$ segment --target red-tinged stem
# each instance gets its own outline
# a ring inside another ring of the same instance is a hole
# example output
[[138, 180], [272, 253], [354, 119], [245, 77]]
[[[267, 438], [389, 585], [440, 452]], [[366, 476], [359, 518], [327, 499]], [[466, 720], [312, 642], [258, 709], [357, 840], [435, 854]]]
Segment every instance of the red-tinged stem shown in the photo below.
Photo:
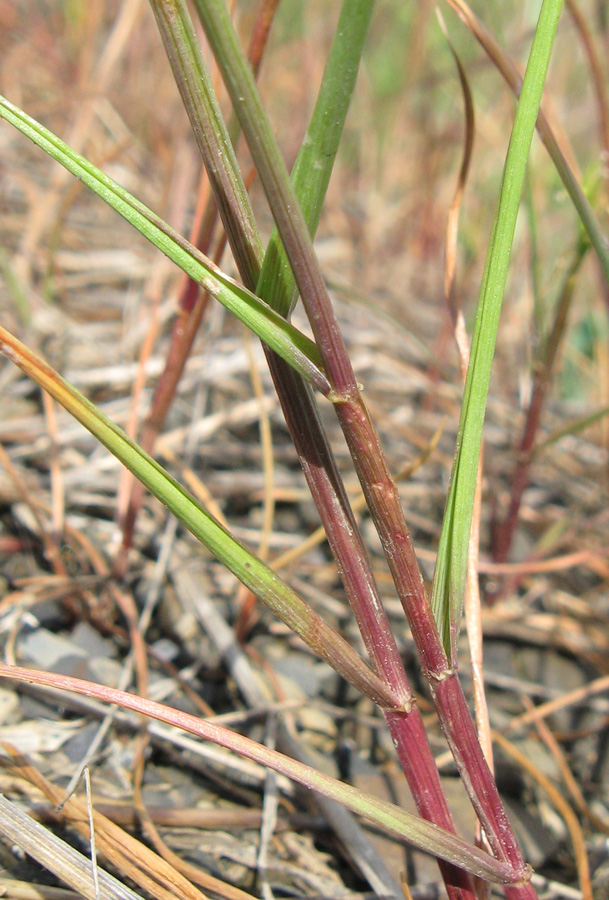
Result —
[[[316, 505], [353, 611], [375, 671], [387, 680], [396, 695], [404, 705], [405, 711], [398, 713], [383, 711], [406, 778], [420, 815], [454, 834], [455, 828], [447, 803], [419, 710], [414, 704], [414, 698], [399, 653], [398, 648], [379, 595], [369, 561], [337, 468], [335, 459], [326, 437], [312, 391], [300, 376], [278, 356], [267, 350], [267, 359], [287, 423], [310, 490]], [[441, 872], [451, 900], [475, 897], [470, 877], [460, 869], [439, 860]]]
[[508, 861], [525, 875], [526, 868], [510, 824], [482, 750], [473, 720], [456, 673], [452, 673], [443, 679], [430, 682], [434, 701], [445, 736], [456, 761], [464, 784], [471, 797], [485, 798], [484, 806], [475, 803], [480, 820], [495, 854], [500, 858]]
[[[326, 371], [335, 391], [335, 408], [372, 516], [378, 532], [427, 677], [433, 690], [436, 683], [448, 677], [451, 671], [437, 630], [395, 484], [390, 474], [378, 434], [369, 416], [359, 390], [343, 338], [309, 239], [294, 225], [299, 216], [294, 208], [295, 199], [287, 208], [294, 212], [293, 221], [285, 217], [281, 203], [271, 203], [276, 222], [292, 264], [295, 277], [305, 304]], [[460, 683], [456, 677], [449, 680], [456, 685], [460, 697], [461, 717], [455, 720], [438, 704], [438, 715], [448, 737], [464, 782], [472, 786], [470, 796], [496, 856], [509, 861], [526, 878], [527, 868], [506, 815], [493, 778], [484, 758]], [[478, 752], [469, 754], [465, 748], [475, 744]], [[467, 767], [473, 764], [477, 769], [471, 778]], [[283, 194], [286, 186], [282, 181], [279, 191]]]
[[535, 368], [531, 398], [521, 439], [516, 452], [516, 466], [512, 477], [510, 503], [505, 519], [501, 524], [493, 523], [493, 556], [496, 562], [505, 562], [508, 558], [517, 524], [523, 494], [529, 482], [529, 473], [533, 458], [533, 449], [545, 401], [550, 384], [555, 361], [565, 330], [577, 275], [587, 250], [587, 244], [579, 247], [566, 275], [563, 288], [558, 303], [552, 328], [546, 340], [542, 355]]
[[[391, 478], [378, 435], [365, 408], [341, 332], [313, 248], [309, 232], [254, 82], [240, 52], [239, 43], [224, 5], [220, 0], [196, 0], [196, 5], [238, 115], [261, 180], [321, 354], [325, 370], [334, 390], [332, 397], [361, 485], [391, 568], [396, 588], [408, 617], [424, 670], [433, 688], [438, 680], [449, 677], [451, 671], [437, 630], [395, 484]], [[503, 808], [493, 779], [478, 744], [480, 767], [470, 784], [480, 782], [481, 790], [471, 798], [483, 826], [489, 829], [489, 840], [497, 858], [516, 860], [515, 867], [526, 879], [527, 869], [504, 813], [507, 829], [492, 830], [496, 820], [495, 810]], [[467, 777], [466, 767], [478, 758], [458, 750], [461, 734], [467, 743], [472, 735], [477, 745], [475, 729], [464, 696], [461, 692], [464, 721], [455, 723], [440, 707], [438, 711], [457, 754], [456, 760], [463, 775]]]
[[397, 590], [408, 618], [427, 679], [432, 682], [444, 676], [449, 667], [426, 594], [423, 579], [399, 498], [397, 487], [389, 471], [379, 437], [362, 398], [356, 388], [355, 398], [335, 403], [335, 409], [348, 444], [361, 485], [395, 581]]
[[493, 777], [484, 757], [462, 687], [455, 672], [450, 667], [434, 621], [395, 484], [389, 472], [378, 437], [362, 399], [358, 397], [335, 405], [372, 516], [378, 531], [400, 599], [409, 621], [413, 635], [432, 694], [440, 722], [466, 788], [495, 855], [508, 862], [527, 879], [527, 868], [506, 814]]
[[[312, 392], [290, 367], [268, 352], [269, 363], [278, 394], [310, 487], [345, 584], [346, 591], [377, 674], [384, 679], [405, 710], [411, 710], [413, 700], [395, 640], [381, 603], [364, 548], [328, 443], [325, 437]], [[205, 162], [215, 177], [210, 179], [214, 193], [225, 189], [228, 196], [235, 181], [235, 172], [224, 172], [223, 167], [230, 168], [226, 154], [217, 152], [208, 121], [213, 104], [206, 96], [200, 106], [194, 102], [184, 75], [188, 65], [202, 68], [197, 54], [185, 52], [182, 40], [189, 30], [173, 16], [179, 5], [176, 0], [156, 0], [154, 7], [187, 109]], [[251, 289], [255, 289], [260, 267], [260, 246], [253, 221], [242, 227], [243, 218], [251, 214], [245, 202], [240, 206], [229, 196], [224, 200], [219, 195], [216, 199], [244, 283]], [[410, 746], [410, 755], [414, 758], [424, 756], [422, 774], [413, 781], [413, 790], [419, 794], [418, 802], [425, 817], [454, 830], [430, 749], [426, 741], [421, 745], [421, 725], [417, 729], [417, 743]], [[468, 896], [473, 896], [471, 882], [445, 866], [447, 881], [452, 898], [464, 897], [461, 886]], [[304, 243], [310, 246], [310, 237], [299, 206], [296, 202], [293, 208], [304, 224]], [[409, 729], [393, 725], [397, 740], [404, 740]], [[238, 238], [249, 246], [240, 250], [235, 245]], [[313, 257], [313, 277], [320, 276]], [[353, 372], [347, 357], [345, 375]], [[323, 317], [327, 312], [321, 302], [318, 308]], [[312, 255], [304, 253], [300, 257], [306, 262]], [[339, 379], [337, 383], [340, 389], [347, 384]], [[408, 768], [417, 770], [416, 761]], [[339, 345], [345, 348], [338, 333]], [[402, 757], [408, 750], [402, 747]]]
[[[152, 453], [156, 439], [162, 427], [173, 400], [209, 298], [197, 282], [185, 275], [178, 303], [178, 315], [173, 327], [169, 349], [164, 370], [155, 390], [150, 410], [142, 429], [140, 444], [147, 452]], [[271, 27], [280, 0], [263, 0], [258, 9], [248, 50], [248, 57], [255, 75], [259, 72], [267, 45]], [[208, 255], [218, 215], [215, 199], [211, 196], [196, 212], [190, 239], [197, 248]], [[126, 565], [125, 552], [131, 545], [137, 517], [145, 492], [141, 483], [136, 481], [133, 486], [123, 525], [123, 552], [115, 568], [124, 570]], [[238, 118], [233, 114], [227, 128], [233, 145], [237, 143], [240, 132]], [[219, 263], [226, 245], [226, 233], [220, 239], [213, 261]], [[205, 199], [206, 193], [207, 173], [204, 169], [199, 193], [200, 201]]]
[[[213, 31], [220, 42], [227, 38], [231, 44], [218, 53], [218, 44], [214, 49], [267, 195], [277, 227], [287, 253], [333, 388], [333, 398], [361, 479], [367, 479], [373, 514], [379, 508], [377, 491], [381, 497], [392, 486], [391, 500], [388, 505], [393, 517], [401, 509], [395, 486], [391, 480], [377, 435], [361, 401], [350, 360], [316, 259], [305, 219], [275, 143], [248, 65], [241, 55], [239, 43], [223, 3], [218, 0], [196, 1], [208, 35]], [[402, 560], [395, 554], [402, 582], [402, 590], [421, 600], [411, 610], [421, 609], [424, 620], [417, 629], [417, 633], [426, 632], [420, 644], [424, 655], [433, 650], [437, 657], [424, 663], [426, 670], [431, 666], [443, 675], [448, 667], [423, 589], [422, 578], [402, 515], [388, 531], [391, 541], [406, 548], [406, 555]], [[370, 591], [370, 586], [360, 583], [350, 597], [363, 628], [363, 634], [376, 632], [386, 650], [390, 645], [389, 632], [378, 596]], [[345, 535], [355, 557], [362, 557], [357, 541], [353, 541], [353, 518], [334, 487], [312, 478], [318, 501], [327, 499], [331, 507], [325, 514], [330, 524], [334, 518], [341, 525], [331, 528], [337, 536], [333, 549], [339, 547], [338, 533]], [[246, 263], [238, 253], [236, 257], [246, 285], [252, 280], [251, 249]], [[318, 462], [311, 463], [307, 456], [312, 450], [304, 444], [302, 456], [306, 467], [317, 474], [324, 471]], [[379, 653], [370, 634], [368, 639], [371, 655], [386, 669], [388, 656]], [[224, 223], [230, 241], [239, 230], [233, 220]], [[231, 204], [218, 202], [222, 216], [233, 216]], [[336, 550], [343, 574], [350, 578], [351, 563], [346, 557], [344, 566]], [[202, 134], [205, 128], [205, 118], [197, 117], [195, 133]], [[358, 466], [358, 457], [368, 453], [370, 467]], [[495, 842], [495, 853], [501, 858], [504, 854], [499, 837]], [[524, 862], [520, 858], [515, 871], [526, 873]], [[198, 142], [205, 155], [209, 141], [202, 139]], [[231, 175], [217, 178], [218, 183], [229, 184]], [[390, 676], [401, 678], [395, 666]], [[357, 592], [366, 589], [366, 594], [361, 600]], [[213, 162], [222, 165], [221, 155]], [[477, 803], [483, 812], [484, 800]], [[163, 0], [166, 9], [170, 0]], [[361, 412], [359, 427], [356, 419]]]
[[[437, 767], [429, 748], [427, 734], [419, 709], [415, 706], [410, 713], [396, 713], [385, 711], [384, 715], [401, 765], [418, 811], [422, 817], [454, 833], [454, 823], [441, 786]], [[439, 867], [450, 898], [476, 897], [470, 877], [462, 870], [438, 860]]]
[[395, 695], [406, 709], [410, 709], [415, 701], [408, 683], [397, 645], [379, 596], [366, 551], [349, 503], [332, 451], [324, 431], [312, 390], [292, 368], [275, 354], [266, 350], [267, 359], [288, 427], [297, 451], [311, 494], [316, 506], [364, 641], [374, 667], [390, 684]]
[[270, 31], [280, 0], [263, 0], [258, 9], [251, 36], [247, 55], [253, 70], [255, 76], [258, 76], [259, 71], [267, 44]]
[[529, 879], [520, 884], [512, 886], [505, 886], [504, 889], [506, 900], [538, 900], [538, 894]]

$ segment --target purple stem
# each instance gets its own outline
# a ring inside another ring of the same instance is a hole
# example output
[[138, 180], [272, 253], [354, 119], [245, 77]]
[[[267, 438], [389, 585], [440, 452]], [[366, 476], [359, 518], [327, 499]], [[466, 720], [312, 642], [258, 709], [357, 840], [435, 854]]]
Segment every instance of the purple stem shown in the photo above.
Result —
[[[348, 597], [375, 671], [387, 680], [396, 695], [404, 704], [404, 712], [383, 711], [406, 778], [420, 815], [426, 819], [454, 833], [455, 829], [419, 710], [414, 704], [414, 698], [370, 566], [333, 454], [326, 437], [312, 391], [299, 375], [279, 357], [267, 350], [267, 359], [287, 423], [311, 493], [315, 502]], [[445, 862], [438, 861], [451, 900], [474, 898], [472, 881], [467, 873]]]
[[516, 464], [512, 480], [509, 507], [504, 522], [493, 522], [493, 556], [496, 562], [504, 562], [508, 559], [514, 534], [517, 526], [522, 497], [529, 482], [529, 473], [533, 458], [533, 450], [557, 354], [563, 339], [578, 272], [588, 249], [588, 245], [582, 243], [577, 249], [576, 254], [567, 272], [563, 287], [557, 307], [552, 328], [547, 338], [540, 358], [534, 368], [533, 388], [522, 435], [516, 453]]
[[[197, 0], [196, 4], [209, 37], [261, 179], [333, 389], [331, 395], [373, 518], [382, 542], [426, 672], [433, 688], [445, 678], [455, 685], [464, 713], [455, 728], [447, 727], [463, 777], [469, 779], [468, 765], [477, 767], [471, 783], [481, 782], [481, 790], [472, 799], [497, 858], [511, 862], [516, 878], [527, 878], [527, 869], [507, 821], [491, 774], [485, 763], [459, 682], [451, 672], [435, 625], [395, 485], [389, 472], [377, 433], [364, 406], [343, 339], [314, 251], [308, 227], [276, 143], [248, 65], [243, 63], [238, 40], [224, 4], [218, 0]], [[394, 660], [394, 640], [372, 580], [362, 576], [362, 560], [367, 558], [340, 485], [332, 484], [337, 474], [327, 468], [329, 459], [312, 402], [301, 422], [300, 414], [306, 407], [296, 408], [291, 429], [316, 499], [328, 524], [328, 534], [359, 622], [376, 669], [377, 665], [409, 693], [409, 689]], [[233, 220], [224, 224], [230, 241], [239, 230]], [[419, 754], [419, 746], [402, 746], [401, 756]], [[440, 692], [438, 714], [446, 726], [453, 724], [443, 710]], [[244, 264], [241, 275], [252, 288], [253, 275]], [[230, 204], [218, 204], [222, 215], [233, 215]], [[394, 734], [399, 745], [404, 733], [396, 728]], [[281, 399], [284, 376], [276, 380]], [[298, 404], [304, 403], [304, 391], [297, 392]], [[290, 399], [297, 383], [291, 375]], [[321, 456], [315, 456], [315, 445], [325, 450]], [[254, 227], [249, 228], [250, 238], [256, 244]], [[407, 705], [402, 719], [409, 720]], [[423, 791], [422, 785], [415, 786], [420, 796]], [[382, 642], [380, 651], [373, 635]], [[355, 561], [357, 576], [350, 569]], [[466, 741], [461, 753], [459, 741]]]
[[455, 670], [450, 667], [437, 630], [399, 498], [397, 488], [390, 475], [377, 433], [370, 419], [362, 397], [336, 404], [336, 410], [385, 553], [422, 662], [423, 670], [430, 687], [441, 725], [465, 785], [496, 857], [509, 862], [523, 879], [527, 879], [527, 868], [508, 820], [493, 777], [484, 757], [462, 687]]
[[[508, 861], [523, 880], [527, 879], [528, 870], [508, 820], [493, 777], [484, 757], [462, 688], [454, 670], [450, 667], [437, 630], [395, 483], [390, 474], [380, 440], [363, 401], [343, 338], [299, 206], [288, 179], [264, 166], [264, 160], [257, 159], [259, 173], [265, 187], [273, 215], [285, 248], [321, 354], [326, 373], [333, 386], [332, 399], [374, 522], [390, 567], [396, 588], [409, 622], [425, 674], [437, 703], [438, 716], [475, 809], [497, 858]], [[451, 706], [445, 706], [448, 692], [436, 689], [443, 684], [452, 686]], [[241, 123], [249, 141], [245, 119]]]

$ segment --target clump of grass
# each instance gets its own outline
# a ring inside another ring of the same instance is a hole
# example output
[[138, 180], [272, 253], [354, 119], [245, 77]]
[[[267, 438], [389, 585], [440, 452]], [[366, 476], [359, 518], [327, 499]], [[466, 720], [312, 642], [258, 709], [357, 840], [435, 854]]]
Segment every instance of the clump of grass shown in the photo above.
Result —
[[[182, 310], [189, 324], [175, 335], [141, 448], [5, 328], [0, 327], [0, 349], [94, 434], [258, 598], [295, 631], [315, 653], [380, 707], [421, 817], [412, 817], [227, 731], [144, 700], [58, 676], [0, 667], [1, 675], [85, 692], [167, 721], [236, 750], [336, 800], [436, 856], [450, 900], [477, 896], [473, 876], [504, 885], [506, 897], [522, 900], [536, 895], [476, 731], [457, 672], [457, 643], [467, 582], [484, 416], [499, 319], [530, 144], [537, 123], [584, 225], [589, 243], [609, 275], [606, 241], [593, 211], [539, 109], [561, 6], [559, 0], [543, 0], [524, 80], [520, 84], [505, 58], [462, 3], [454, 3], [519, 95], [486, 260], [471, 347], [455, 454], [431, 596], [428, 596], [392, 474], [360, 388], [312, 245], [353, 89], [372, 10], [371, 0], [344, 0], [316, 108], [290, 176], [276, 141], [254, 78], [275, 4], [262, 4], [248, 59], [242, 48], [223, 0], [196, 0], [195, 8], [234, 108], [234, 118], [226, 125], [184, 0], [151, 0], [151, 7], [209, 179], [214, 201], [201, 217], [194, 245], [38, 122], [2, 98], [0, 115], [75, 175], [181, 268], [191, 280], [183, 293]], [[262, 341], [281, 406], [369, 657], [369, 664], [286, 583], [241, 544], [149, 456], [187, 358], [202, 311], [200, 288], [236, 315]], [[488, 855], [457, 837], [426, 734], [319, 411], [316, 393], [332, 402], [413, 636], [440, 722], [491, 851]], [[276, 226], [265, 249], [234, 147], [242, 130]], [[217, 210], [241, 280], [229, 279], [208, 256]], [[289, 321], [300, 297], [314, 335], [311, 340]], [[561, 337], [559, 316], [544, 350], [545, 371], [549, 373]], [[124, 525], [124, 551], [129, 547], [139, 500], [134, 495]], [[115, 574], [125, 573], [125, 553], [115, 565]], [[514, 531], [512, 511], [504, 532]]]

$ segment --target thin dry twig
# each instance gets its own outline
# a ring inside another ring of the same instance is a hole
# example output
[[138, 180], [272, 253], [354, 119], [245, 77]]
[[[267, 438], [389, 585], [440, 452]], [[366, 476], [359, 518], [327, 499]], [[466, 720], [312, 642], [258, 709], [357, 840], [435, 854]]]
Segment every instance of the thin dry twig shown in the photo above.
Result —
[[531, 760], [510, 741], [499, 733], [494, 731], [493, 739], [502, 749], [509, 756], [514, 760], [529, 774], [548, 796], [552, 804], [563, 818], [571, 836], [578, 873], [580, 886], [584, 900], [594, 900], [592, 890], [587, 852], [582, 830], [577, 818], [572, 808], [559, 791]]
[[[574, 777], [564, 753], [554, 735], [543, 718], [537, 717], [533, 723], [540, 737], [556, 762], [560, 770], [564, 782], [577, 809], [597, 830], [609, 835], [609, 824], [594, 813], [586, 801], [581, 790]], [[529, 698], [523, 696], [523, 701], [527, 709], [531, 711], [535, 709]]]
[[[65, 900], [66, 895], [84, 897], [88, 900], [98, 900], [91, 873], [91, 862], [67, 843], [33, 820], [24, 812], [0, 794], [0, 833], [21, 848], [64, 882], [72, 887], [77, 894], [71, 895], [64, 891], [60, 893], [37, 893], [46, 900]], [[100, 899], [105, 900], [142, 900], [141, 896], [121, 883], [109, 873], [99, 871]], [[21, 897], [30, 900], [36, 895], [32, 889], [31, 892], [21, 891]]]
[[[97, 99], [107, 88], [117, 69], [118, 61], [123, 54], [144, 7], [143, 0], [128, 0], [122, 6], [111, 33], [87, 84], [82, 86], [84, 95], [89, 97], [80, 107], [66, 141], [78, 152], [82, 152], [86, 144], [95, 113]], [[41, 196], [39, 192], [30, 214], [28, 224], [24, 231], [15, 267], [21, 281], [29, 289], [32, 283], [31, 266], [37, 255], [36, 249], [45, 232], [57, 215], [65, 186], [70, 180], [69, 172], [60, 167], [54, 167], [50, 183], [45, 194]]]
[[609, 675], [605, 675], [581, 687], [568, 692], [559, 697], [546, 702], [512, 719], [508, 727], [510, 732], [518, 730], [536, 721], [546, 718], [556, 712], [583, 703], [592, 697], [605, 692], [609, 692]]
[[[262, 451], [264, 481], [263, 518], [261, 532], [257, 552], [258, 557], [264, 561], [268, 560], [269, 541], [273, 526], [275, 509], [274, 486], [274, 465], [272, 435], [268, 412], [264, 400], [264, 393], [260, 376], [252, 350], [252, 342], [250, 332], [245, 330], [244, 335], [253, 390], [259, 404], [259, 426]], [[237, 601], [240, 611], [235, 629], [238, 640], [244, 644], [248, 633], [254, 622], [253, 616], [257, 598], [241, 584], [237, 590]]]
[[[474, 144], [475, 122], [473, 99], [466, 73], [450, 40], [444, 20], [438, 10], [438, 18], [457, 68], [465, 110], [465, 124], [461, 165], [454, 194], [448, 214], [445, 238], [445, 260], [444, 283], [446, 299], [453, 326], [455, 342], [458, 350], [462, 382], [465, 382], [469, 363], [470, 349], [462, 307], [456, 296], [455, 279], [458, 234], [459, 212], [470, 169]], [[465, 614], [472, 672], [475, 716], [481, 745], [489, 767], [493, 772], [493, 754], [490, 721], [485, 692], [483, 672], [483, 634], [481, 622], [481, 603], [478, 572], [479, 568], [480, 524], [482, 504], [482, 475], [484, 463], [484, 446], [480, 452], [469, 542], [465, 591]], [[478, 824], [477, 840], [487, 846], [482, 829]]]
[[[101, 857], [147, 891], [161, 900], [180, 897], [190, 900], [205, 900], [199, 891], [192, 886], [178, 871], [118, 826], [95, 811], [93, 817], [98, 851]], [[36, 786], [56, 807], [64, 797], [63, 790], [54, 786], [32, 765], [12, 748], [5, 746], [11, 757], [0, 760], [1, 764], [15, 775]], [[79, 798], [72, 796], [63, 805], [59, 820], [68, 823], [88, 840], [89, 826], [86, 804]]]

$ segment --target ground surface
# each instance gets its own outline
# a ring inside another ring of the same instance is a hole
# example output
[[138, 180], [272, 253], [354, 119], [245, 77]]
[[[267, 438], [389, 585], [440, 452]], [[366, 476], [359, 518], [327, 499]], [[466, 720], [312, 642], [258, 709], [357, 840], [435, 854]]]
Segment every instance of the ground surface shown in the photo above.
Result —
[[[149, 672], [149, 696], [200, 714], [215, 716], [258, 740], [277, 741], [277, 718], [318, 767], [411, 808], [381, 719], [264, 611], [256, 610], [242, 647], [230, 636], [245, 598], [233, 579], [150, 498], [144, 502], [123, 579], [112, 579], [130, 485], [115, 461], [7, 361], [0, 366], [2, 416], [0, 423], [0, 630], [5, 660], [134, 689]], [[607, 516], [608, 433], [602, 422], [550, 443], [534, 460], [508, 567], [496, 566], [489, 555], [492, 511], [505, 509], [531, 385], [532, 334], [529, 253], [523, 224], [515, 250], [488, 413], [480, 563], [487, 686], [491, 723], [505, 738], [497, 748], [497, 775], [526, 853], [547, 896], [585, 897], [585, 850], [598, 898], [607, 896], [609, 835]], [[357, 370], [395, 473], [413, 469], [399, 487], [424, 572], [431, 579], [459, 413], [459, 376], [443, 298], [443, 233], [461, 151], [460, 93], [449, 57], [425, 8], [408, 19], [387, 1], [376, 10], [369, 54], [316, 244]], [[124, 428], [142, 420], [163, 366], [181, 278], [172, 265], [5, 124], [0, 129], [1, 320]], [[154, 847], [156, 829], [195, 883], [201, 871], [257, 896], [350, 897], [370, 890], [314, 805], [283, 781], [270, 782], [257, 767], [154, 726], [144, 746], [137, 720], [118, 713], [91, 754], [94, 807]], [[199, 177], [197, 155], [145, 3], [101, 3], [85, 14], [68, 4], [0, 3], [2, 92], [78, 148], [187, 235]], [[254, 550], [267, 540], [270, 560], [299, 547], [318, 525], [260, 350], [237, 324], [210, 306], [155, 456], [206, 503], [212, 501], [238, 537]], [[31, 770], [3, 760], [2, 793], [50, 823], [56, 788], [64, 789], [89, 752], [105, 710], [6, 685], [0, 692], [0, 740], [28, 756]], [[452, 19], [478, 99], [477, 156], [463, 211], [457, 293], [470, 308], [477, 292], [512, 102], [483, 57]], [[606, 309], [598, 271], [588, 259], [578, 281], [570, 323], [536, 443], [607, 405]], [[329, 26], [320, 4], [311, 4], [301, 20], [289, 9], [280, 19], [262, 82], [286, 156], [292, 159], [321, 73]], [[540, 149], [535, 146], [542, 294], [549, 308], [576, 237], [573, 217]], [[370, 522], [363, 512], [360, 520], [393, 624], [429, 722], [430, 735], [462, 833], [471, 838], [473, 821], [425, 695], [413, 646]], [[327, 546], [323, 541], [287, 562], [282, 573], [317, 610], [359, 644]], [[556, 104], [585, 167], [597, 154], [585, 62], [568, 19], [558, 42], [576, 87], [555, 80]], [[381, 836], [366, 832], [392, 879], [405, 875], [415, 896], [435, 896], [436, 864]], [[0, 850], [0, 888], [25, 896], [10, 880], [45, 881], [7, 842]], [[161, 887], [143, 880], [158, 864], [148, 861], [138, 874], [115, 859], [108, 867], [140, 892], [173, 897], [170, 875]], [[152, 652], [134, 675], [127, 632], [134, 608], [150, 616], [142, 637]], [[347, 453], [328, 407], [323, 409], [347, 483], [358, 494]], [[516, 57], [529, 45], [528, 22], [517, 20], [502, 36]], [[272, 478], [264, 464], [259, 422], [270, 419], [273, 442]], [[141, 780], [147, 816], [135, 827], [134, 784]], [[263, 533], [264, 508], [272, 493], [276, 507], [270, 536]], [[73, 840], [75, 811], [68, 804], [59, 834]], [[553, 700], [562, 707], [535, 719], [530, 710]], [[264, 797], [267, 823], [277, 819], [271, 837], [259, 829]], [[463, 640], [461, 672], [469, 690], [468, 648]], [[230, 659], [221, 648], [225, 633], [233, 641]], [[253, 199], [268, 222], [257, 187]], [[383, 72], [385, 56], [399, 74]], [[199, 879], [203, 891], [222, 890]]]

